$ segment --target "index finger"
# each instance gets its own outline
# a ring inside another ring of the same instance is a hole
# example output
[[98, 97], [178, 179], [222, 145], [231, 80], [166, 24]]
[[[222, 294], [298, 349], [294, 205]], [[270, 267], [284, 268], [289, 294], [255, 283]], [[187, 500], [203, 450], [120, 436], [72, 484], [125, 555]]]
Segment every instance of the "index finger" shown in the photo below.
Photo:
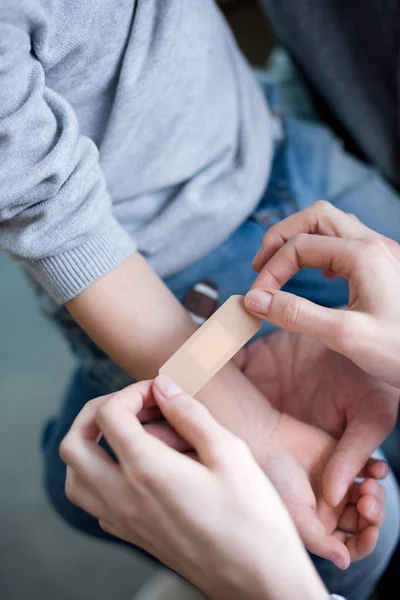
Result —
[[139, 453], [139, 447], [143, 445], [145, 437], [162, 444], [146, 432], [137, 416], [155, 403], [152, 389], [153, 381], [142, 381], [127, 387], [109, 397], [108, 401], [101, 405], [95, 416], [96, 422], [121, 463], [132, 461]]
[[279, 289], [293, 276], [303, 268], [329, 269], [342, 276], [348, 278], [354, 261], [354, 253], [350, 253], [350, 249], [355, 241], [344, 239], [316, 235], [300, 234], [293, 237], [280, 248], [264, 266], [250, 289]]
[[181, 483], [183, 477], [190, 477], [194, 471], [205, 468], [192, 462], [187, 456], [167, 446], [164, 442], [147, 432], [137, 417], [138, 412], [142, 410], [143, 400], [153, 402], [152, 389], [152, 382], [141, 382], [146, 384], [144, 389], [137, 384], [112, 396], [97, 412], [96, 419], [105, 437], [118, 458], [121, 468], [130, 481], [144, 480], [140, 475], [145, 476], [146, 481], [150, 481], [153, 488], [157, 485], [160, 489], [171, 488], [176, 474], [180, 473], [178, 478]]
[[258, 273], [269, 259], [291, 238], [296, 235], [301, 233], [312, 234], [342, 238], [365, 238], [379, 235], [371, 230], [352, 215], [346, 214], [327, 201], [318, 201], [305, 209], [290, 216], [270, 228], [270, 229], [265, 235], [260, 249], [253, 262], [253, 267]]
[[[83, 473], [96, 461], [106, 463], [110, 466], [113, 461], [103, 449], [98, 446], [98, 442], [101, 436], [104, 432], [98, 422], [98, 413], [116, 396], [133, 396], [136, 409], [138, 413], [146, 403], [150, 402], [152, 397], [152, 382], [140, 382], [121, 391], [115, 394], [110, 394], [90, 401], [85, 405], [76, 418], [67, 434], [61, 443], [59, 452], [63, 461], [78, 472]], [[135, 394], [131, 394], [131, 388], [136, 388]]]
[[[96, 417], [98, 410], [108, 402], [115, 396], [128, 396], [132, 405], [136, 407], [137, 413], [151, 405], [154, 404], [152, 393], [152, 381], [143, 381], [131, 385], [118, 392], [96, 398], [86, 403], [75, 419], [69, 431], [75, 433], [79, 431], [79, 435], [86, 439], [94, 441], [99, 433], [98, 425], [96, 421]], [[136, 390], [132, 393], [133, 388]]]

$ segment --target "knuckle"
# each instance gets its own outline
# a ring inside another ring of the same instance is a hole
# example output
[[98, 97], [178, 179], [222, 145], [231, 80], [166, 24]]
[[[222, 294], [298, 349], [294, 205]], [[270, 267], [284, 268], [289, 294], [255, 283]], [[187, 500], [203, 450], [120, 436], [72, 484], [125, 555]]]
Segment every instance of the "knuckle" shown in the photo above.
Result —
[[69, 434], [61, 441], [59, 448], [59, 454], [63, 462], [69, 465], [73, 459], [75, 452], [74, 445]]
[[98, 522], [101, 529], [106, 533], [113, 533], [113, 529], [110, 523], [104, 520], [100, 519], [99, 518]]
[[99, 407], [96, 414], [97, 420], [104, 423], [108, 421], [110, 417], [110, 413], [117, 397], [118, 396], [114, 393], [110, 395], [110, 396], [106, 403]]
[[375, 237], [370, 239], [365, 239], [362, 241], [361, 248], [362, 257], [365, 261], [366, 255], [369, 261], [375, 260], [381, 258], [387, 254], [387, 245], [379, 237]]
[[334, 336], [337, 347], [347, 356], [351, 356], [359, 347], [361, 339], [363, 339], [362, 333], [364, 328], [363, 324], [358, 322], [360, 316], [354, 313], [344, 312], [340, 320], [335, 327]]
[[188, 396], [184, 394], [180, 394], [170, 399], [170, 408], [173, 413], [180, 416], [185, 422], [193, 420], [193, 411], [195, 410], [199, 413], [203, 414], [202, 408], [205, 408], [201, 404], [193, 406], [193, 402], [191, 402]]
[[122, 524], [123, 528], [128, 525], [134, 521], [136, 517], [136, 513], [134, 505], [136, 503], [129, 502], [129, 503], [121, 501], [116, 503], [115, 509], [117, 517], [119, 523]]
[[309, 237], [310, 236], [306, 233], [302, 232], [296, 234], [290, 238], [290, 243], [294, 246], [298, 246], [303, 244]]
[[328, 214], [331, 212], [332, 208], [332, 204], [326, 200], [319, 199], [312, 206], [313, 209], [318, 213], [323, 215]]
[[231, 451], [235, 453], [237, 455], [244, 455], [248, 453], [249, 451], [250, 453], [249, 448], [245, 441], [240, 438], [233, 435], [229, 436], [230, 439], [228, 443], [230, 446]]
[[342, 316], [342, 317], [335, 327], [334, 336], [338, 346], [342, 349], [345, 349], [354, 335], [354, 324], [348, 319], [346, 314]]
[[128, 484], [132, 490], [133, 488], [136, 494], [144, 491], [144, 490], [153, 488], [154, 486], [157, 475], [147, 462], [141, 458], [137, 456], [132, 464], [125, 466], [125, 474]]
[[272, 225], [264, 236], [262, 242], [262, 247], [265, 247], [267, 244], [267, 242], [275, 237], [280, 235], [280, 223], [274, 223], [276, 224]]
[[300, 306], [298, 301], [294, 299], [290, 299], [285, 302], [282, 308], [282, 325], [286, 330], [291, 331], [295, 330], [299, 319], [300, 310]]
[[232, 434], [228, 435], [222, 440], [214, 439], [212, 446], [212, 451], [214, 458], [216, 458], [221, 465], [228, 466], [236, 465], [238, 460], [251, 453], [246, 443], [241, 439]]
[[231, 446], [231, 441], [228, 439], [221, 440], [219, 437], [216, 436], [208, 441], [209, 451], [215, 460], [220, 463], [224, 463], [228, 460], [230, 456]]
[[354, 221], [360, 223], [360, 221], [356, 215], [352, 213], [347, 213], [348, 217], [352, 219]]
[[261, 248], [262, 251], [267, 251], [271, 246], [271, 245], [279, 247], [285, 243], [286, 239], [283, 234], [282, 227], [282, 223], [280, 222], [271, 226], [263, 238]]
[[71, 477], [67, 476], [65, 483], [65, 494], [67, 498], [72, 504], [77, 505], [78, 505], [79, 496], [77, 492], [77, 488], [74, 482]]

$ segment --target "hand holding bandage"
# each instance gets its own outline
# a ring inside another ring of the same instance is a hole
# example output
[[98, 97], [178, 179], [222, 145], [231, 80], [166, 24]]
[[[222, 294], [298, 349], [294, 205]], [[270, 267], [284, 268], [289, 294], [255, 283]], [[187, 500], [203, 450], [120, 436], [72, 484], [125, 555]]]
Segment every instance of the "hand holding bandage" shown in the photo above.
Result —
[[[154, 382], [139, 382], [116, 393], [87, 403], [76, 420], [61, 446], [61, 456], [68, 465], [66, 491], [70, 500], [97, 518], [105, 531], [141, 547], [194, 583], [211, 598], [265, 598], [280, 600], [296, 597], [325, 600], [326, 593], [301, 544], [291, 520], [274, 488], [258, 466], [245, 444], [219, 424], [200, 403], [181, 391], [170, 379], [162, 375]], [[285, 447], [279, 448], [282, 455], [274, 458], [274, 481], [296, 521], [301, 537], [306, 539], [314, 552], [320, 550], [343, 569], [351, 559], [360, 558], [373, 550], [377, 536], [377, 527], [383, 522], [382, 491], [377, 487], [375, 497], [367, 490], [371, 480], [353, 488], [351, 502], [340, 507], [341, 540], [329, 534], [313, 512], [313, 499], [308, 479], [314, 477], [316, 461], [313, 452], [324, 455], [331, 442], [328, 436], [317, 437], [307, 434], [309, 427], [304, 425], [301, 441], [295, 423], [280, 426], [280, 434], [290, 442], [305, 443], [306, 436], [313, 448], [298, 460], [291, 458]], [[197, 462], [167, 446], [147, 433], [136, 416], [155, 402], [171, 424], [197, 453]], [[335, 528], [338, 518], [333, 511], [324, 513], [326, 527]], [[118, 460], [113, 460], [98, 443], [103, 434]], [[370, 520], [367, 510], [372, 501], [380, 506], [379, 514]], [[278, 449], [273, 440], [268, 440], [270, 451]], [[342, 532], [347, 529], [356, 534], [349, 538]]]
[[[245, 300], [246, 308], [254, 314], [290, 331], [311, 335], [336, 351], [348, 357], [362, 369], [385, 382], [400, 388], [400, 244], [376, 233], [364, 225], [354, 216], [343, 213], [327, 202], [320, 202], [288, 218], [271, 228], [265, 236], [261, 248], [252, 265], [260, 273]], [[281, 287], [294, 275], [305, 267], [324, 269], [326, 276], [331, 278], [340, 276], [348, 279], [350, 291], [349, 303], [346, 311], [324, 308], [302, 298], [280, 291]]]

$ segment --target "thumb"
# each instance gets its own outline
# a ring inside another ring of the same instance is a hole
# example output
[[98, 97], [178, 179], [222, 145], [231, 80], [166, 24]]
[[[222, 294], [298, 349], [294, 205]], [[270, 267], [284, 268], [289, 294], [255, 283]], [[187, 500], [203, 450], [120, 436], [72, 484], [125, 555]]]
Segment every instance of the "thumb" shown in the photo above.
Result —
[[160, 375], [155, 379], [153, 391], [155, 398], [164, 416], [177, 433], [195, 449], [202, 463], [210, 467], [215, 463], [215, 449], [235, 438], [232, 434], [216, 421], [205, 406], [184, 392], [166, 375]]
[[373, 453], [383, 440], [385, 435], [377, 424], [377, 419], [372, 419], [366, 422], [364, 412], [359, 412], [354, 417], [345, 430], [326, 466], [324, 471], [322, 483], [323, 494], [326, 501], [330, 506], [334, 507], [338, 506], [343, 499], [354, 480], [359, 474]]
[[332, 348], [335, 344], [335, 327], [343, 318], [344, 311], [322, 307], [296, 295], [276, 290], [266, 291], [259, 289], [255, 289], [248, 292], [245, 298], [245, 306], [247, 310], [261, 318], [289, 331], [307, 334], [318, 339], [326, 345]]

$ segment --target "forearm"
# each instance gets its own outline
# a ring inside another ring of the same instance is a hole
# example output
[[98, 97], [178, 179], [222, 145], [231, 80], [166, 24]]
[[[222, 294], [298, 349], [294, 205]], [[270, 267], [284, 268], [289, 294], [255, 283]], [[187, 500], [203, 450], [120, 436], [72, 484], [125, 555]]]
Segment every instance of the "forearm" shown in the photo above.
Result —
[[[96, 343], [118, 364], [137, 380], [153, 378], [163, 364], [196, 329], [184, 308], [169, 290], [140, 254], [136, 253], [66, 305], [75, 319]], [[273, 426], [275, 411], [269, 408], [265, 399], [233, 364], [229, 364], [208, 384], [198, 397], [224, 425], [251, 444], [254, 435], [250, 434], [247, 419], [249, 412], [253, 429], [255, 423], [266, 428]]]
[[[239, 565], [235, 571], [235, 584], [231, 580], [227, 583], [220, 580], [207, 585], [200, 586], [211, 600], [222, 600], [227, 597], [233, 600], [329, 600], [330, 596], [300, 541], [293, 544], [293, 539], [287, 541], [279, 556], [269, 557], [265, 549], [261, 549], [259, 554], [255, 556], [252, 568], [248, 570], [244, 569], [242, 573]], [[267, 541], [266, 548], [271, 543]]]
[[299, 552], [292, 558], [288, 556], [283, 569], [270, 570], [268, 578], [260, 578], [260, 587], [261, 593], [256, 600], [329, 600], [328, 592], [305, 551], [303, 547], [299, 545]]
[[208, 569], [208, 578], [199, 577], [197, 571], [191, 579], [194, 584], [201, 589], [210, 600], [223, 600], [228, 597], [232, 600], [329, 600], [328, 593], [324, 584], [318, 574], [294, 528], [290, 535], [283, 529], [277, 537], [269, 528], [265, 532], [264, 543], [259, 547], [255, 541], [250, 553], [246, 552], [245, 556], [241, 557], [241, 548], [238, 546], [236, 557], [230, 568], [220, 564], [214, 569]]
[[75, 319], [89, 335], [110, 357], [137, 380], [149, 379], [156, 376], [160, 367], [194, 330], [195, 327], [186, 311], [140, 254], [136, 253], [67, 304], [67, 307]]

